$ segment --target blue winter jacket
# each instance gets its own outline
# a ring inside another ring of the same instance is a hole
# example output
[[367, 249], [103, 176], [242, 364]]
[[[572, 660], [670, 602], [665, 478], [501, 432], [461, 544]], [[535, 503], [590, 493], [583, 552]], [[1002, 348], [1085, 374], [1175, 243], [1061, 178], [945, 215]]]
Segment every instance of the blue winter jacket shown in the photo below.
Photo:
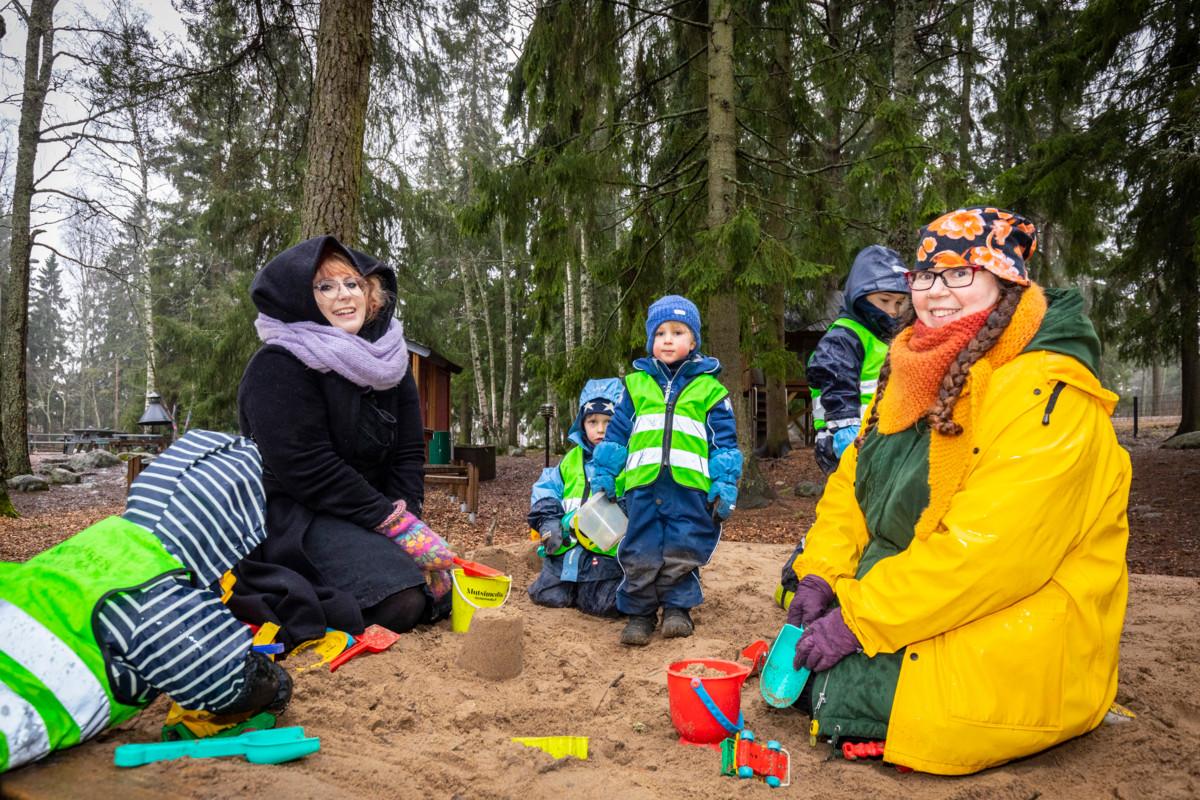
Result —
[[[594, 447], [587, 439], [583, 427], [583, 408], [586, 403], [597, 398], [604, 398], [610, 401], [615, 408], [621, 401], [624, 394], [624, 386], [619, 378], [589, 379], [580, 394], [577, 414], [568, 433], [568, 438], [583, 450], [584, 472], [591, 481], [594, 469], [591, 459]], [[560, 521], [565, 514], [562, 502], [565, 485], [558, 465], [543, 470], [533, 487], [531, 495], [531, 509], [528, 516], [528, 521], [531, 528], [538, 530], [548, 521]]]
[[[651, 356], [637, 359], [633, 364], [634, 368], [650, 374], [664, 391], [664, 397], [667, 402], [679, 395], [683, 388], [695, 377], [704, 374], [719, 376], [722, 368], [719, 360], [696, 351], [673, 368]], [[736, 424], [731, 403], [728, 397], [709, 410], [706, 426], [710, 462], [717, 453], [724, 450], [736, 450], [738, 446]], [[634, 406], [629, 394], [625, 393], [606, 431], [605, 440], [627, 448], [633, 425]], [[670, 471], [663, 471], [663, 475], [670, 475]], [[735, 484], [738, 476], [731, 476]]]
[[[810, 357], [806, 369], [807, 381], [811, 387], [819, 389], [827, 423], [848, 420], [859, 422], [861, 411], [859, 377], [866, 354], [861, 342], [852, 330], [838, 326], [830, 329], [823, 337]], [[846, 281], [839, 318], [848, 318], [865, 326], [879, 339], [886, 342], [893, 336], [892, 319], [865, 300], [869, 293], [882, 291], [908, 293], [909, 289], [904, 278], [905, 264], [895, 251], [879, 245], [872, 245], [858, 252]]]

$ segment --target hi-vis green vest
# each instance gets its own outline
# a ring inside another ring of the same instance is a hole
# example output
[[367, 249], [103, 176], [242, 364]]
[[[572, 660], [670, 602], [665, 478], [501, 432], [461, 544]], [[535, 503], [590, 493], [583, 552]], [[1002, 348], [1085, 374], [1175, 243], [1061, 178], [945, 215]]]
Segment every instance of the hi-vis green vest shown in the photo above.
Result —
[[[590, 489], [586, 474], [583, 458], [583, 447], [575, 446], [563, 459], [559, 465], [559, 471], [564, 484], [564, 490], [562, 504], [566, 513], [577, 511], [582, 505]], [[591, 552], [609, 556], [616, 556], [618, 544], [607, 550], [602, 549], [579, 531], [577, 525], [573, 525], [572, 533], [578, 543]], [[552, 555], [561, 555], [575, 545], [564, 540], [564, 545]], [[618, 475], [618, 483], [622, 479]]]
[[[864, 358], [859, 375], [860, 407], [859, 420], [866, 413], [876, 391], [879, 373], [886, 358], [889, 345], [878, 338], [862, 324], [848, 318], [838, 318], [831, 324], [829, 331], [836, 327], [844, 327], [854, 332], [858, 337], [864, 349]], [[811, 389], [814, 429], [819, 432], [826, 428], [825, 411], [820, 399], [821, 391], [814, 387]]]
[[708, 465], [709, 455], [706, 427], [707, 413], [727, 396], [728, 392], [712, 374], [703, 374], [690, 381], [671, 403], [665, 402], [664, 392], [655, 379], [646, 372], [638, 371], [625, 377], [626, 387], [634, 406], [634, 424], [627, 448], [628, 452], [624, 476], [624, 491], [654, 483], [664, 465], [669, 465], [674, 481], [683, 486], [707, 492], [711, 484]]
[[142, 707], [121, 704], [113, 697], [106, 673], [105, 661], [93, 629], [93, 617], [100, 602], [117, 591], [138, 588], [167, 573], [186, 571], [151, 532], [119, 517], [109, 517], [24, 563], [0, 563], [0, 772], [37, 759], [54, 750], [70, 747], [137, 713]]

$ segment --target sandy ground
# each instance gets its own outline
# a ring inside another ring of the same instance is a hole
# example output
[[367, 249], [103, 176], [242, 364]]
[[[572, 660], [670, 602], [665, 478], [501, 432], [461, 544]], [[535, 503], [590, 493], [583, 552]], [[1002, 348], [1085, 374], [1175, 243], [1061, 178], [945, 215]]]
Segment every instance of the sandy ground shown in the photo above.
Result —
[[[600, 800], [679, 797], [695, 800], [762, 795], [770, 790], [758, 783], [721, 777], [717, 752], [679, 744], [668, 715], [665, 664], [684, 657], [733, 657], [752, 639], [774, 635], [784, 618], [768, 597], [788, 546], [724, 541], [704, 576], [707, 600], [697, 614], [697, 633], [691, 640], [656, 641], [642, 650], [623, 648], [616, 642], [621, 623], [587, 618], [574, 611], [535, 609], [523, 591], [534, 575], [520, 544], [507, 545], [488, 560], [506, 560], [515, 578], [510, 607], [524, 618], [524, 670], [519, 677], [498, 683], [484, 680], [456, 665], [464, 639], [444, 624], [406, 635], [387, 653], [358, 658], [334, 674], [318, 670], [298, 676], [295, 700], [279, 724], [300, 725], [321, 739], [321, 752], [284, 766], [255, 766], [234, 759], [182, 760], [122, 771], [112, 766], [113, 749], [120, 743], [157, 740], [166, 705], [160, 700], [132, 721], [94, 741], [0, 778], [0, 793], [6, 797], [221, 798], [244, 796], [300, 798], [576, 798]], [[777, 738], [793, 755], [793, 785], [778, 794], [821, 798], [918, 797], [936, 800], [1066, 798], [1194, 798], [1200, 794], [1196, 741], [1200, 729], [1200, 579], [1135, 574], [1123, 642], [1119, 700], [1139, 714], [1134, 722], [1108, 726], [1043, 754], [970, 777], [952, 779], [900, 773], [889, 767], [831, 759], [828, 745], [808, 746], [803, 715], [768, 708], [759, 696], [757, 678], [750, 678], [741, 696], [746, 722], [762, 738]], [[554, 734], [591, 736], [589, 760], [560, 760], [510, 742], [509, 737]]]

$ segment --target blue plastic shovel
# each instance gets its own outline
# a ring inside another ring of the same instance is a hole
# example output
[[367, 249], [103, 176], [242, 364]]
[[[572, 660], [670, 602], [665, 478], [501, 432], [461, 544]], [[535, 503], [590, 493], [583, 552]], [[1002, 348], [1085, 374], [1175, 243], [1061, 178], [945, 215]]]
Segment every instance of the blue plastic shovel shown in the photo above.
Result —
[[235, 737], [188, 740], [184, 741], [121, 745], [115, 749], [114, 762], [117, 767], [135, 767], [159, 761], [185, 757], [200, 758], [244, 755], [247, 761], [257, 764], [278, 764], [303, 757], [319, 750], [320, 742], [318, 737], [305, 737], [303, 727], [294, 726], [245, 733]]
[[806, 667], [798, 670], [793, 667], [796, 646], [803, 633], [803, 628], [789, 624], [785, 624], [771, 647], [760, 677], [760, 691], [765, 701], [773, 707], [782, 708], [791, 706], [798, 698], [809, 676], [809, 671]]

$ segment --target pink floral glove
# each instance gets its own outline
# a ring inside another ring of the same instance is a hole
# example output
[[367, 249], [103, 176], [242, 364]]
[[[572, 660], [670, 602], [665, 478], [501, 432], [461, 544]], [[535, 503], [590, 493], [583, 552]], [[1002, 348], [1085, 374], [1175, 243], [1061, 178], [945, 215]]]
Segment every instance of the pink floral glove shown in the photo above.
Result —
[[375, 530], [396, 542], [426, 573], [449, 570], [453, 567], [454, 554], [445, 541], [415, 516], [407, 511], [404, 500], [397, 500], [393, 512]]

